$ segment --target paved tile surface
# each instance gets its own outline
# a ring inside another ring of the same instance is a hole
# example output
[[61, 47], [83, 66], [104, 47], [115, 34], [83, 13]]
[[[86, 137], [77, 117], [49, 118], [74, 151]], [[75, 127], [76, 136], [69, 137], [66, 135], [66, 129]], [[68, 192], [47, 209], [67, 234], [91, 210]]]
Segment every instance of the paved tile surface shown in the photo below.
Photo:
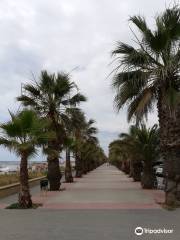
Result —
[[[134, 240], [138, 239], [145, 240], [179, 240], [180, 232], [179, 226], [180, 218], [180, 211], [169, 212], [164, 210], [156, 209], [145, 210], [141, 209], [137, 210], [73, 210], [59, 210], [40, 209], [36, 210], [0, 210], [0, 239], [3, 240]], [[165, 228], [174, 230], [174, 234], [160, 234], [156, 235], [144, 234], [138, 237], [134, 234], [134, 230], [138, 226], [149, 228]]]
[[[74, 183], [65, 185], [66, 190], [55, 194], [53, 197], [46, 197], [42, 198], [43, 203], [44, 203], [42, 208], [55, 209], [151, 209], [157, 209], [161, 207], [156, 203], [155, 196], [156, 192], [148, 191], [143, 191], [140, 186], [140, 183], [135, 183], [123, 173], [117, 169], [113, 166], [104, 165], [91, 172], [82, 178], [76, 179]], [[40, 196], [35, 196], [34, 200], [42, 201]], [[163, 196], [163, 192], [159, 193]]]
[[[58, 192], [53, 192], [41, 193], [39, 186], [32, 188], [31, 191], [33, 201], [39, 203], [44, 203], [42, 208], [55, 209], [157, 209], [161, 207], [156, 202], [161, 202], [164, 196], [163, 191], [151, 190], [142, 190], [140, 184], [135, 182], [113, 166], [104, 165], [86, 175], [82, 178], [74, 178], [75, 182], [70, 184], [68, 183], [62, 183], [62, 189], [66, 189]], [[17, 194], [15, 194], [6, 198], [0, 199], [0, 209], [5, 208], [9, 204], [13, 203], [17, 201]]]
[[[7, 210], [3, 208], [15, 199], [15, 196], [0, 200], [0, 240], [60, 240], [102, 240], [137, 240], [135, 239], [152, 240], [160, 239], [167, 240], [179, 240], [180, 232], [179, 224], [180, 222], [180, 209], [173, 211], [162, 210], [157, 202], [162, 201], [163, 195], [162, 191], [148, 190], [142, 190], [139, 183], [134, 182], [114, 167], [104, 165], [80, 179], [75, 179], [75, 183], [62, 185], [66, 190], [58, 192], [39, 193], [39, 187], [32, 188], [33, 201], [43, 203], [43, 207], [35, 210]], [[173, 234], [144, 234], [141, 236], [136, 236], [134, 232], [135, 228], [139, 227], [151, 229], [173, 229]]]
[[[18, 194], [16, 193], [17, 194], [13, 194], [7, 197], [0, 198], [0, 208], [3, 208], [3, 206], [6, 206], [11, 204], [17, 202], [18, 198]], [[41, 186], [37, 185], [31, 188], [31, 194], [34, 198], [34, 196], [38, 196], [42, 197], [42, 201], [44, 202], [45, 201], [44, 196], [47, 197], [48, 195], [50, 196], [54, 194], [51, 192], [47, 193], [49, 194], [44, 194], [40, 193], [40, 187]], [[61, 180], [63, 182], [65, 180], [64, 175]]]

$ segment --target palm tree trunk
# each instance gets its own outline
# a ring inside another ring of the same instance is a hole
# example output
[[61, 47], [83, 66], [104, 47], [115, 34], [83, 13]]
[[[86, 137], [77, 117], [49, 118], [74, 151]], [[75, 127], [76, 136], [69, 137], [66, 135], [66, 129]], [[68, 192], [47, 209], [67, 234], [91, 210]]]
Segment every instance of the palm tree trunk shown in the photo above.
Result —
[[165, 168], [164, 168], [166, 179], [165, 197], [165, 203], [168, 205], [172, 205], [172, 206], [176, 204], [176, 192], [177, 188], [176, 179], [176, 166], [177, 160], [178, 162], [180, 158], [177, 158], [176, 155], [176, 150], [174, 149], [167, 149], [163, 151], [166, 153], [165, 158]]
[[20, 171], [20, 188], [19, 199], [19, 203], [20, 207], [25, 208], [31, 208], [32, 206], [32, 202], [30, 193], [29, 189], [28, 176], [28, 165], [27, 160], [28, 158], [26, 154], [24, 153], [21, 154]]
[[133, 162], [130, 158], [130, 168], [129, 177], [133, 177], [133, 173], [134, 171], [133, 166]]
[[116, 165], [116, 167], [120, 170], [122, 170], [122, 161], [118, 161]]
[[82, 166], [83, 174], [87, 174], [90, 170], [90, 166], [87, 159], [82, 161]]
[[165, 203], [168, 205], [175, 205], [177, 200], [178, 200], [179, 192], [180, 187], [179, 187], [180, 165], [180, 160], [179, 162], [180, 156], [180, 121], [180, 105], [177, 106], [174, 112], [175, 113], [171, 113], [169, 107], [165, 104], [161, 95], [162, 95], [160, 90], [159, 92], [158, 107], [158, 111], [160, 130], [160, 144], [163, 160], [164, 158], [164, 173], [166, 177], [165, 199]]
[[65, 175], [65, 180], [68, 184], [69, 183], [73, 182], [72, 170], [71, 165], [70, 156], [70, 152], [69, 148], [66, 148], [66, 160]]
[[88, 171], [90, 171], [94, 170], [94, 162], [93, 161], [89, 161], [88, 167]]
[[122, 166], [122, 170], [125, 174], [129, 174], [130, 172], [130, 167], [129, 160], [124, 160]]
[[141, 172], [142, 168], [141, 163], [137, 162], [134, 162], [133, 165], [133, 176], [132, 176], [135, 182], [136, 181], [140, 181], [141, 179]]
[[75, 158], [75, 165], [76, 175], [74, 175], [78, 178], [81, 178], [82, 176], [82, 162], [80, 157], [78, 153], [76, 151]]
[[151, 162], [147, 161], [148, 162], [144, 162], [144, 163], [141, 179], [141, 184], [143, 189], [152, 189], [154, 185], [153, 167]]
[[176, 181], [176, 197], [179, 202], [180, 202], [180, 173], [178, 176], [177, 174]]
[[52, 152], [49, 153], [47, 158], [48, 166], [48, 171], [47, 176], [49, 183], [50, 187], [50, 191], [59, 191], [61, 183], [60, 182], [62, 176], [61, 173], [59, 163], [59, 143], [55, 141], [51, 141], [53, 142], [49, 142], [49, 150], [50, 148]]
[[59, 191], [61, 183], [60, 182], [61, 178], [61, 174], [59, 164], [59, 157], [52, 157], [51, 155], [49, 156], [48, 157], [48, 173], [47, 175], [50, 187], [50, 191]]

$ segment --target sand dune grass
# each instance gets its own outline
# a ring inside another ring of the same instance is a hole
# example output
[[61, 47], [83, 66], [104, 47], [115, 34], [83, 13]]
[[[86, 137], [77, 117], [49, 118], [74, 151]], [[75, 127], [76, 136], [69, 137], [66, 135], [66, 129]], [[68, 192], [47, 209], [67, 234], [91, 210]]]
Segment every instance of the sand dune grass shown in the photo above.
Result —
[[[18, 183], [19, 181], [19, 173], [14, 173], [10, 174], [4, 174], [0, 175], [0, 187], [15, 183]], [[43, 176], [46, 174], [43, 172], [30, 172], [29, 175], [29, 179], [31, 179]]]

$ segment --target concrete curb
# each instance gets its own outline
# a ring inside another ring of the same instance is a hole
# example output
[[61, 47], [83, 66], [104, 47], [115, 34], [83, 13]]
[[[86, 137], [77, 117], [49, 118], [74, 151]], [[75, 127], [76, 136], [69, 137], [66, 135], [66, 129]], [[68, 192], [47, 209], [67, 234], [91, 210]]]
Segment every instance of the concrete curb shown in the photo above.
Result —
[[[19, 191], [20, 184], [19, 183], [16, 183], [8, 185], [1, 187], [0, 188], [0, 198], [6, 197], [16, 193]], [[44, 179], [45, 178], [47, 177], [45, 175], [44, 177], [40, 177], [32, 179], [29, 180], [29, 186], [32, 187], [37, 185], [40, 184], [40, 180]]]

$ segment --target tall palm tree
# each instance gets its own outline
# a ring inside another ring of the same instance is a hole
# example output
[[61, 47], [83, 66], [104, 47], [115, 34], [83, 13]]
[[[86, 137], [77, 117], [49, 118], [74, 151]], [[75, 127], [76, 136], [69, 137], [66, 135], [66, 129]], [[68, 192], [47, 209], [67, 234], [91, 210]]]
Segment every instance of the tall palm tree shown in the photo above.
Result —
[[179, 189], [180, 178], [178, 177], [180, 172], [180, 162], [179, 164], [180, 153], [179, 149], [180, 143], [180, 128], [179, 124], [180, 114], [179, 91], [180, 91], [180, 77], [179, 73], [180, 63], [180, 10], [179, 6], [175, 6], [172, 8], [166, 9], [162, 14], [155, 18], [155, 30], [150, 29], [147, 24], [145, 18], [138, 16], [134, 16], [130, 18], [130, 22], [134, 24], [138, 29], [142, 37], [138, 38], [133, 31], [137, 48], [121, 42], [118, 43], [116, 48], [112, 53], [116, 58], [119, 63], [117, 67], [113, 82], [114, 89], [116, 90], [115, 103], [118, 110], [122, 108], [126, 104], [128, 107], [128, 120], [131, 120], [133, 116], [138, 120], [140, 120], [152, 110], [155, 104], [157, 104], [160, 130], [160, 144], [162, 155], [165, 161], [165, 169], [164, 169], [167, 179], [166, 197], [165, 201], [167, 205], [175, 204], [177, 196], [177, 185]]
[[31, 84], [27, 84], [23, 86], [24, 93], [16, 99], [19, 101], [25, 106], [29, 106], [33, 109], [41, 116], [48, 119], [51, 123], [51, 128], [56, 134], [56, 138], [48, 142], [48, 151], [46, 151], [48, 155], [47, 159], [48, 163], [48, 177], [50, 184], [50, 190], [53, 191], [59, 190], [60, 184], [61, 174], [59, 164], [59, 155], [63, 148], [63, 144], [66, 138], [66, 132], [65, 127], [68, 117], [66, 114], [66, 110], [70, 105], [74, 106], [85, 100], [83, 95], [77, 92], [77, 88], [74, 82], [71, 81], [69, 74], [64, 73], [50, 74], [46, 71], [42, 71], [39, 81], [37, 83], [36, 81]]
[[135, 181], [141, 181], [142, 187], [148, 189], [153, 188], [154, 179], [153, 168], [153, 163], [158, 159], [159, 155], [159, 134], [157, 124], [150, 128], [147, 128], [145, 124], [141, 124], [139, 127], [135, 126], [130, 127], [129, 133], [124, 133], [120, 134], [120, 138], [112, 142], [109, 147], [110, 153], [110, 158], [118, 167], [120, 161], [121, 169], [128, 173], [127, 166], [129, 166], [129, 171], [130, 177], [133, 177]]
[[136, 131], [136, 139], [135, 144], [134, 146], [136, 151], [139, 153], [140, 159], [142, 161], [143, 165], [141, 180], [142, 187], [148, 189], [150, 189], [154, 187], [154, 179], [153, 168], [153, 164], [159, 157], [159, 132], [156, 124], [152, 128], [147, 128], [145, 124], [142, 124]]
[[68, 139], [67, 139], [64, 145], [65, 147], [66, 158], [65, 169], [65, 181], [68, 183], [74, 182], [73, 181], [72, 167], [71, 164], [71, 153], [74, 146], [74, 140], [70, 138]]
[[[97, 137], [94, 135], [96, 135], [98, 131], [96, 127], [95, 127], [92, 125], [96, 122], [94, 121], [96, 120], [90, 119], [86, 124], [84, 135], [84, 141], [82, 146], [84, 146], [84, 149], [82, 148], [82, 154], [83, 158], [82, 160], [83, 168], [83, 172], [84, 174], [88, 172], [88, 171], [93, 169], [94, 167], [95, 161], [93, 161], [93, 157], [94, 155], [95, 156], [98, 151], [99, 147], [97, 146], [99, 145]], [[84, 153], [83, 155], [83, 151], [85, 149], [87, 149], [86, 152], [87, 156], [86, 158]], [[92, 157], [88, 157], [88, 155]], [[94, 153], [93, 154], [93, 155], [90, 153]]]
[[[137, 143], [136, 145], [137, 137], [137, 130], [138, 130], [137, 126], [132, 125], [129, 130], [129, 133], [121, 133], [119, 136], [121, 141], [121, 145], [124, 152], [125, 152], [124, 155], [128, 158], [129, 164], [129, 172], [131, 177], [133, 177], [134, 181], [140, 181], [141, 179], [142, 164], [141, 160], [140, 153], [141, 152], [137, 151]], [[126, 160], [125, 163], [127, 162]]]
[[[68, 121], [66, 123], [66, 130], [68, 137], [68, 138], [65, 145], [66, 145], [66, 161], [65, 174], [65, 178], [66, 182], [73, 182], [72, 170], [71, 163], [70, 155], [73, 151], [75, 148], [75, 137], [78, 133], [76, 132], [81, 131], [82, 131], [83, 127], [85, 124], [84, 122], [85, 120], [83, 112], [78, 108], [76, 107], [76, 103], [75, 105], [69, 107], [66, 111], [68, 117]], [[86, 97], [84, 95], [84, 99], [82, 95], [82, 101], [86, 101]]]
[[97, 138], [95, 136], [96, 132], [97, 134], [97, 130], [96, 128], [91, 125], [93, 125], [95, 121], [91, 119], [88, 121], [87, 121], [83, 112], [79, 110], [78, 112], [77, 110], [74, 116], [74, 138], [75, 142], [74, 149], [75, 159], [76, 177], [80, 178], [81, 176], [82, 178], [82, 174], [87, 172], [84, 154], [83, 153], [83, 149], [87, 143], [93, 142], [97, 142]]
[[98, 146], [97, 145], [98, 149], [96, 157], [96, 166], [95, 167], [101, 166], [103, 164], [108, 162], [108, 159], [102, 147]]
[[121, 143], [121, 140], [117, 139], [119, 140], [116, 140], [112, 141], [109, 145], [109, 162], [113, 165], [115, 165], [118, 169], [122, 170], [123, 162], [124, 159], [128, 159], [124, 157], [123, 154]]
[[82, 158], [82, 168], [83, 174], [85, 174], [94, 169], [98, 166], [98, 163], [100, 156], [101, 158], [100, 154], [101, 148], [100, 150], [99, 144], [96, 143], [91, 141], [87, 141], [82, 144], [81, 152]]
[[[81, 177], [82, 175], [82, 165], [80, 148], [83, 140], [84, 138], [84, 133], [86, 125], [86, 121], [85, 116], [83, 111], [77, 108], [73, 109], [71, 108], [69, 109], [68, 110], [68, 114], [70, 115], [69, 128], [70, 130], [71, 128], [71, 136], [73, 140], [73, 144], [71, 140], [71, 142], [70, 144], [75, 157], [75, 176], [77, 177]], [[69, 163], [69, 160], [68, 161]]]
[[20, 167], [20, 184], [19, 201], [19, 205], [24, 208], [28, 208], [32, 207], [32, 202], [29, 188], [28, 179], [28, 159], [32, 156], [37, 153], [37, 147], [42, 144], [46, 144], [49, 139], [53, 138], [53, 134], [47, 133], [45, 131], [47, 124], [41, 119], [32, 111], [28, 110], [24, 110], [16, 115], [11, 114], [11, 120], [4, 124], [0, 125], [1, 131], [0, 144], [7, 148], [11, 151], [15, 152], [21, 158]]

